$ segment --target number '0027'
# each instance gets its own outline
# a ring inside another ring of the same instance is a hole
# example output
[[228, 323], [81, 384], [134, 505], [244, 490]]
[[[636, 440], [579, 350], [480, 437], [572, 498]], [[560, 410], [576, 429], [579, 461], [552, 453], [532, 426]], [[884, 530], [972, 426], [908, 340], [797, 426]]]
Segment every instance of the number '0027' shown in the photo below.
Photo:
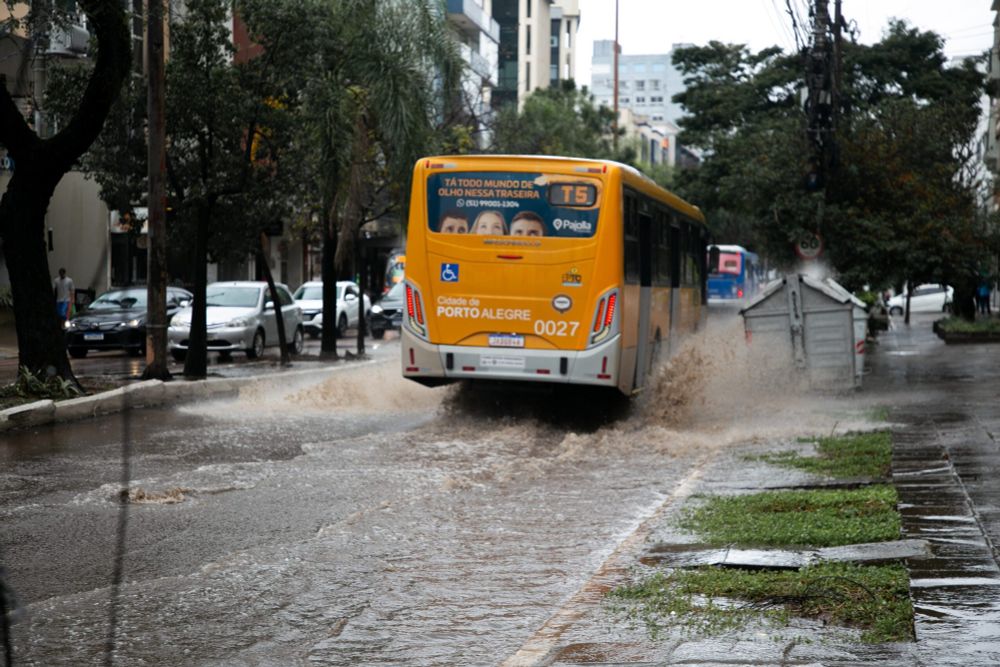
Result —
[[536, 335], [543, 336], [574, 336], [579, 326], [579, 322], [574, 322], [547, 320], [535, 320], [534, 325], [534, 331]]

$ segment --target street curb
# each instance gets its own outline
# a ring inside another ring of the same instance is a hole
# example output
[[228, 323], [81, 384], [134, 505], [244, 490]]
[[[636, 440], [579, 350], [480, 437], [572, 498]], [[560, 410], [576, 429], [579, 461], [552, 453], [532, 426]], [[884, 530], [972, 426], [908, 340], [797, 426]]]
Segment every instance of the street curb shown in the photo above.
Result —
[[26, 427], [80, 420], [130, 409], [226, 398], [236, 398], [244, 391], [257, 389], [265, 385], [273, 386], [276, 380], [291, 380], [320, 381], [341, 371], [396, 361], [391, 359], [385, 359], [299, 370], [278, 371], [271, 373], [242, 377], [223, 377], [200, 380], [178, 380], [167, 382], [156, 380], [146, 380], [89, 396], [57, 401], [46, 399], [0, 411], [0, 432]]

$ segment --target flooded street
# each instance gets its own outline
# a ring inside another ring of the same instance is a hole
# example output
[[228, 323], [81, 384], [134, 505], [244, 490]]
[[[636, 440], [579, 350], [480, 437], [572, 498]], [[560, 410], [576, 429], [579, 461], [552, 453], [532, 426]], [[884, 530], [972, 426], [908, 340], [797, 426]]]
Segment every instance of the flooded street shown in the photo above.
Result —
[[719, 451], [754, 442], [850, 429], [864, 421], [856, 398], [806, 398], [746, 369], [739, 319], [729, 312], [712, 333], [680, 352], [646, 395], [623, 407], [594, 394], [527, 393], [512, 397], [461, 386], [427, 389], [400, 379], [396, 361], [345, 368], [320, 384], [295, 386], [276, 378], [273, 387], [231, 400], [152, 410], [8, 434], [0, 449], [0, 556], [22, 608], [12, 631], [17, 665], [101, 664], [108, 637], [123, 440], [130, 442], [131, 481], [121, 590], [115, 607], [115, 665], [219, 665], [500, 664], [539, 640], [536, 634], [552, 617], [567, 617], [567, 606], [618, 550], [641, 539], [640, 527]]

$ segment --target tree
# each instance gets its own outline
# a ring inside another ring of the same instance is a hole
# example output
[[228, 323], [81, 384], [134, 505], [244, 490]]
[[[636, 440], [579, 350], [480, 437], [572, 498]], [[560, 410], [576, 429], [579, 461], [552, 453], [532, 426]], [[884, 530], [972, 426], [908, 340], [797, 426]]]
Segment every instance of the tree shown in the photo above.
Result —
[[634, 157], [631, 153], [616, 154], [612, 145], [614, 112], [606, 106], [597, 106], [586, 88], [578, 89], [572, 80], [563, 80], [558, 87], [538, 89], [525, 98], [523, 108], [519, 111], [515, 105], [508, 105], [499, 111], [494, 131], [494, 142], [490, 152], [511, 154], [557, 155], [575, 157], [619, 159], [623, 156]]
[[[77, 108], [60, 131], [49, 138], [39, 138], [15, 103], [5, 81], [0, 81], [0, 140], [18, 165], [0, 202], [0, 232], [12, 289], [20, 365], [40, 376], [56, 375], [76, 382], [66, 355], [62, 324], [54, 317], [55, 305], [45, 247], [43, 243], [45, 213], [57, 184], [97, 137], [131, 65], [130, 38], [122, 3], [117, 0], [81, 0], [79, 4], [86, 15], [96, 41], [97, 58]], [[33, 3], [25, 24], [37, 38], [43, 35], [55, 17], [48, 12], [48, 3]]]
[[828, 259], [847, 287], [882, 286], [903, 281], [952, 282], [957, 287], [970, 281], [992, 242], [975, 207], [976, 181], [971, 147], [985, 81], [971, 60], [958, 67], [947, 67], [940, 36], [893, 21], [881, 42], [868, 46], [848, 43], [845, 49], [835, 160], [828, 182], [817, 187], [809, 182], [811, 152], [805, 133], [806, 118], [798, 103], [798, 90], [803, 86], [801, 61], [772, 48], [753, 54], [744, 46], [718, 44], [678, 50], [674, 61], [685, 74], [686, 91], [674, 97], [689, 112], [681, 121], [681, 142], [699, 148], [705, 156], [701, 169], [681, 172], [678, 187], [682, 195], [703, 207], [712, 226], [738, 219], [743, 238], [725, 238], [763, 252], [776, 265], [790, 266], [794, 260], [792, 245], [801, 235], [819, 232], [824, 238]]
[[[390, 0], [375, 3], [370, 0], [329, 1], [325, 6], [319, 74], [310, 85], [305, 98], [312, 113], [312, 135], [318, 150], [316, 159], [321, 206], [322, 274], [324, 286], [324, 315], [321, 355], [336, 358], [336, 279], [354, 259], [358, 232], [363, 223], [392, 211], [406, 211], [412, 167], [418, 157], [434, 152], [441, 136], [454, 136], [437, 119], [460, 123], [462, 63], [454, 37], [442, 17], [429, 4]], [[359, 330], [359, 352], [363, 352], [363, 332]]]

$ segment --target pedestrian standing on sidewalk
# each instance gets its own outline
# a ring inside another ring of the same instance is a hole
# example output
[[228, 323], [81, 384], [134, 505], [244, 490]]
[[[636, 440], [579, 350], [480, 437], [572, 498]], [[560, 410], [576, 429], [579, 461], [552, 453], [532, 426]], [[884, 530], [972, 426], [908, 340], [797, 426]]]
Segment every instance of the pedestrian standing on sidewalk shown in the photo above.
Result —
[[984, 314], [988, 316], [991, 314], [990, 301], [990, 288], [989, 283], [984, 279], [977, 288], [977, 294], [978, 310], [980, 314]]
[[63, 321], [69, 320], [72, 314], [72, 305], [75, 295], [75, 287], [72, 279], [67, 276], [65, 268], [59, 268], [59, 277], [53, 281], [53, 287], [56, 300], [57, 310], [57, 316]]

